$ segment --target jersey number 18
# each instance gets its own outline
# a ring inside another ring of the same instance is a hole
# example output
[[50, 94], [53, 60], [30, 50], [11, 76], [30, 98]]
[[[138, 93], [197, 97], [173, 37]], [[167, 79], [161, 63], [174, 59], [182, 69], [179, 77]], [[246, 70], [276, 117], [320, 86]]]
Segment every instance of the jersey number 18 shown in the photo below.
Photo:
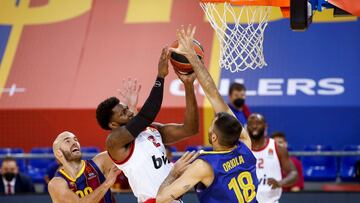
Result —
[[237, 198], [239, 203], [247, 203], [252, 201], [256, 196], [255, 186], [252, 179], [251, 174], [250, 172], [243, 172], [239, 174], [237, 178], [236, 177], [232, 178], [228, 185], [229, 190], [233, 190]]

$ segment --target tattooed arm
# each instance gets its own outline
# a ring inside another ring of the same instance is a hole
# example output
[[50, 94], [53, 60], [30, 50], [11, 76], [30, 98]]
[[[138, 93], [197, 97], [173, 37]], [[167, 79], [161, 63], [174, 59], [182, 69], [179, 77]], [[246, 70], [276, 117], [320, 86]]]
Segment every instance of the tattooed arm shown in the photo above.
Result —
[[198, 159], [189, 165], [181, 176], [177, 175], [179, 174], [173, 170], [172, 170], [168, 176], [164, 181], [160, 187], [156, 199], [156, 203], [168, 203], [179, 198], [189, 190], [194, 187], [197, 183], [202, 182], [205, 186], [209, 186], [212, 182], [214, 178], [213, 170], [209, 164], [201, 159]]

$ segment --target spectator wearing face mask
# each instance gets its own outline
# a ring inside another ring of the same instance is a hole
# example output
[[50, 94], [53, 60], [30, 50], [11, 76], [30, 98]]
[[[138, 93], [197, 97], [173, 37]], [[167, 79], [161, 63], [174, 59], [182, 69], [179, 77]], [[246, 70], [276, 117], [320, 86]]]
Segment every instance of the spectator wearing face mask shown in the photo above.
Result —
[[246, 89], [244, 85], [239, 83], [232, 83], [229, 89], [229, 102], [230, 100], [229, 106], [237, 118], [239, 122], [243, 125], [247, 125], [247, 120], [251, 113], [249, 107], [245, 104], [246, 94], [245, 96], [246, 90]]
[[30, 178], [24, 174], [20, 173], [15, 159], [11, 157], [7, 157], [3, 159], [1, 167], [1, 180], [2, 178], [0, 185], [0, 194], [12, 195], [16, 194], [27, 193], [31, 193], [35, 192], [34, 190], [34, 186]]

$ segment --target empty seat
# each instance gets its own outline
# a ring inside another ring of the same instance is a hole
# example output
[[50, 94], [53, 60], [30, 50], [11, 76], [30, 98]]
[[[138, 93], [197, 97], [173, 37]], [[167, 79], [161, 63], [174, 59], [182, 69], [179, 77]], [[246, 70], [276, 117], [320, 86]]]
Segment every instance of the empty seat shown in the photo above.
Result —
[[[47, 170], [48, 166], [49, 166], [55, 161], [54, 158], [35, 158], [29, 160], [28, 169], [28, 173], [31, 178], [32, 178], [33, 182], [38, 183], [43, 183], [44, 181], [44, 176]], [[31, 149], [30, 154], [36, 155], [43, 154], [52, 154], [52, 148], [48, 147], [39, 147]]]
[[[303, 166], [304, 172], [304, 176], [305, 180], [310, 181], [335, 181], [337, 176], [337, 160], [335, 156], [304, 156], [302, 159]], [[318, 145], [310, 145], [305, 147], [305, 151], [311, 151], [315, 152], [324, 151], [332, 151], [332, 147], [330, 146]]]
[[[341, 180], [346, 181], [355, 181], [355, 165], [357, 161], [360, 161], [360, 156], [345, 156], [341, 158], [340, 167], [340, 176]], [[344, 151], [349, 151], [360, 152], [360, 145], [347, 145], [349, 146], [345, 146]]]
[[[25, 151], [21, 148], [0, 148], [0, 154], [2, 155], [11, 156], [16, 154], [17, 155], [25, 153], [23, 152]], [[16, 161], [20, 171], [23, 172], [27, 171], [26, 170], [26, 166], [25, 159], [21, 158], [16, 158]], [[1, 165], [2, 161], [0, 158], [0, 163]]]

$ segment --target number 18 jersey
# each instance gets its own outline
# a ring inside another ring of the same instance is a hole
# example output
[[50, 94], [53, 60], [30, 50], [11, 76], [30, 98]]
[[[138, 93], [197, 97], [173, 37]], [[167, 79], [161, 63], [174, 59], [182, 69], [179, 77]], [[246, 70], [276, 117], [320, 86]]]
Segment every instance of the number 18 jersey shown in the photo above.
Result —
[[213, 168], [214, 174], [214, 179], [212, 184], [206, 188], [201, 182], [196, 186], [196, 190], [200, 203], [217, 203], [230, 202], [253, 203], [257, 203], [256, 196], [258, 181], [256, 174], [256, 159], [249, 148], [241, 142], [239, 142], [238, 146], [231, 151], [225, 152], [218, 152], [214, 151], [210, 152], [202, 152], [199, 158], [205, 161]]

